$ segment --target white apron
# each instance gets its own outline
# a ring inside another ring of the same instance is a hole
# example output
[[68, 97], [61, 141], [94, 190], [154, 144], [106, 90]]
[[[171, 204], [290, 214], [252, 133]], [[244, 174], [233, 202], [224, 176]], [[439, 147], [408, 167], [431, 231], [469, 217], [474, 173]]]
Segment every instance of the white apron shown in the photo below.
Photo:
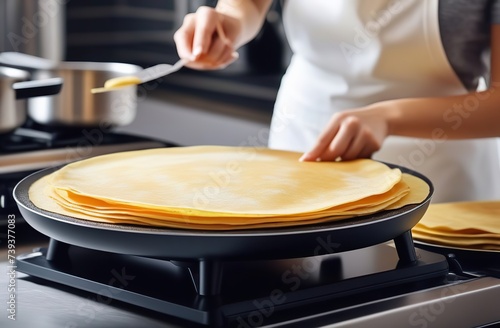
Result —
[[[283, 17], [286, 34], [294, 54], [279, 91], [272, 122], [269, 143], [270, 148], [300, 151], [310, 150], [334, 112], [357, 108], [379, 101], [397, 98], [443, 96], [461, 94], [467, 92], [449, 64], [440, 39], [438, 16], [438, 0], [286, 0]], [[431, 179], [435, 187], [434, 202], [500, 199], [499, 157], [496, 139], [483, 139], [459, 141], [444, 140], [445, 136], [438, 135], [433, 139], [420, 139], [397, 137], [389, 137], [373, 158], [407, 167], [422, 173]], [[443, 120], [442, 128], [457, 122]]]

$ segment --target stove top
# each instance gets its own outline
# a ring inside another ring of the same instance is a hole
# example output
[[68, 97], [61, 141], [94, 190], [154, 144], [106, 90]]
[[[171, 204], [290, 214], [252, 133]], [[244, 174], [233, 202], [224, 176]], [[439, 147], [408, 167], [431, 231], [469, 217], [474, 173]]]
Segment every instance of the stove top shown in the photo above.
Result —
[[46, 131], [39, 129], [18, 128], [13, 132], [7, 135], [1, 137], [0, 154], [13, 154], [18, 153], [70, 147], [77, 147], [84, 148], [94, 146], [120, 144], [131, 142], [137, 142], [140, 138], [134, 136], [106, 131], [106, 132], [96, 128], [92, 129], [64, 130], [50, 130]]
[[[384, 318], [386, 326], [402, 326], [401, 322], [393, 321], [396, 316], [407, 320], [402, 324], [419, 327], [418, 323], [429, 322], [436, 313], [426, 312], [445, 305], [449, 308], [448, 313], [440, 313], [439, 323], [448, 322], [447, 317], [462, 318], [455, 308], [479, 297], [482, 304], [496, 304], [494, 300], [500, 296], [500, 279], [473, 274], [453, 271], [456, 267], [456, 259], [416, 248], [418, 261], [412, 264], [402, 264], [394, 247], [384, 244], [342, 253], [306, 258], [258, 261], [226, 262], [221, 264], [220, 292], [214, 295], [202, 296], [197, 292], [196, 275], [204, 273], [193, 271], [189, 262], [169, 261], [103, 252], [59, 243], [52, 240], [49, 248], [36, 250], [32, 253], [19, 256], [16, 263], [18, 271], [60, 284], [69, 286], [166, 315], [166, 319], [179, 320], [188, 326], [253, 327], [263, 326], [276, 327], [294, 327], [315, 326], [320, 322], [336, 327], [361, 327], [372, 326], [370, 316]], [[495, 306], [484, 305], [479, 321], [484, 325], [500, 319]]]
[[130, 135], [114, 133], [98, 134], [94, 136], [87, 134], [83, 134], [79, 136], [60, 140], [46, 139], [23, 135], [26, 134], [36, 134], [40, 131], [18, 129], [15, 134], [10, 135], [7, 143], [4, 139], [4, 146], [0, 148], [0, 175], [18, 172], [39, 170], [45, 168], [61, 165], [72, 161], [113, 152], [151, 148], [173, 146], [168, 143]]
[[21, 127], [8, 134], [0, 136], [0, 155], [2, 159], [0, 166], [0, 174], [23, 171], [39, 169], [61, 164], [80, 159], [116, 151], [140, 149], [156, 147], [173, 146], [172, 144], [147, 138], [120, 133], [115, 133], [109, 126], [91, 127], [56, 127], [40, 125], [29, 121]]

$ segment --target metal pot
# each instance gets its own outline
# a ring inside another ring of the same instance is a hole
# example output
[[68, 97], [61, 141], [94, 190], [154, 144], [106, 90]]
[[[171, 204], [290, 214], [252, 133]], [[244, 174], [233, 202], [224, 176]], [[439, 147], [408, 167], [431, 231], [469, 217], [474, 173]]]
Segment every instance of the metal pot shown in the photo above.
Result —
[[0, 67], [0, 134], [8, 133], [20, 126], [25, 122], [27, 116], [26, 101], [27, 98], [43, 96], [55, 94], [60, 91], [62, 84], [62, 79], [58, 78], [35, 81], [26, 81], [30, 78], [28, 72], [12, 68]]
[[129, 124], [135, 119], [137, 103], [137, 87], [133, 86], [112, 92], [97, 94], [90, 93], [91, 88], [103, 86], [105, 81], [111, 78], [133, 74], [141, 70], [139, 66], [129, 64], [117, 63], [85, 62], [61, 62], [57, 63], [49, 60], [20, 53], [9, 52], [0, 54], [0, 65], [15, 67], [30, 70], [32, 74], [32, 78], [36, 80], [57, 77], [64, 78], [64, 85], [60, 94], [54, 97], [42, 97], [28, 100], [28, 116], [37, 123], [45, 125], [73, 127], [98, 127], [106, 129], [113, 126], [124, 126]]
[[53, 60], [59, 61], [64, 58], [66, 45], [65, 26], [66, 18], [65, 16], [67, 0], [1, 0], [0, 5], [0, 51], [13, 51], [20, 52]]

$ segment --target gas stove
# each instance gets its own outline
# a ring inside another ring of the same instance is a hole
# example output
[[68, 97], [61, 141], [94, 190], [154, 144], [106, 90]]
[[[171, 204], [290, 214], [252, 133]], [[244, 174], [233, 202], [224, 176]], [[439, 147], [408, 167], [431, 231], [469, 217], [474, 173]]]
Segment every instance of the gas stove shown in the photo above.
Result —
[[36, 171], [82, 159], [99, 155], [122, 151], [136, 150], [161, 147], [175, 146], [170, 143], [132, 135], [113, 132], [108, 126], [94, 127], [69, 128], [44, 126], [28, 121], [21, 127], [6, 135], [0, 135], [0, 216], [0, 225], [4, 225], [3, 214], [17, 213], [17, 207], [12, 197], [12, 193], [15, 186], [22, 178]]
[[[159, 313], [166, 326], [210, 327], [369, 327], [488, 327], [500, 322], [497, 300], [500, 296], [500, 275], [498, 269], [483, 269], [493, 263], [476, 263], [464, 268], [455, 255], [447, 253], [441, 254], [416, 247], [417, 261], [413, 263], [402, 262], [392, 244], [382, 244], [336, 254], [281, 260], [228, 261], [206, 269], [199, 269], [192, 263], [103, 252], [61, 243], [52, 239], [48, 247], [18, 257], [17, 266], [19, 271], [52, 282], [54, 287], [65, 285], [97, 295], [97, 299], [112, 299], [116, 306], [125, 303], [135, 305], [137, 312], [144, 308]], [[218, 288], [209, 294], [202, 294], [200, 284], [217, 284]]]

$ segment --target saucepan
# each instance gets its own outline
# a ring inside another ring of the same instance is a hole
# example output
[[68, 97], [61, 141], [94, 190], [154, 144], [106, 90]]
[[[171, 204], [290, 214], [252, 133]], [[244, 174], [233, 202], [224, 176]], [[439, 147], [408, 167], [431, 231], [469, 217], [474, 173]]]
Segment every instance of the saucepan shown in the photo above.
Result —
[[91, 94], [90, 89], [104, 85], [105, 81], [112, 78], [134, 74], [143, 69], [136, 65], [121, 63], [91, 62], [56, 62], [34, 56], [13, 52], [0, 53], [0, 65], [24, 69], [30, 71], [33, 80], [38, 80], [59, 77], [64, 79], [64, 84], [59, 95], [52, 97], [41, 97], [28, 100], [27, 115], [36, 123], [49, 126], [82, 127], [96, 127], [105, 128], [128, 125], [135, 119], [137, 103], [137, 86], [132, 86], [113, 92], [98, 94]]
[[61, 78], [56, 78], [33, 81], [28, 81], [29, 77], [29, 72], [17, 69], [4, 67], [0, 67], [0, 134], [7, 134], [14, 130], [25, 122], [27, 116], [26, 99], [35, 99], [32, 97], [40, 97], [49, 98], [48, 95], [52, 95], [58, 93], [61, 89], [63, 81]]

